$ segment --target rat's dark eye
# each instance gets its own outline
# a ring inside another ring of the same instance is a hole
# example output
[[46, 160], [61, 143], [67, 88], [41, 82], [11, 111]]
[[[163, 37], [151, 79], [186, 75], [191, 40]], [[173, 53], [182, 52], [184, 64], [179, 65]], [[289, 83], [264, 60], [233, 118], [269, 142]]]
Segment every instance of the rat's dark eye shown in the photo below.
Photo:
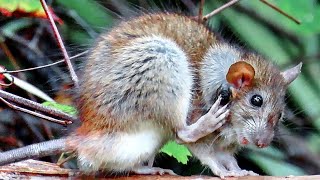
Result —
[[263, 97], [262, 99], [261, 95], [256, 95], [258, 94], [252, 96], [250, 101], [252, 105], [259, 107], [261, 107], [263, 103]]

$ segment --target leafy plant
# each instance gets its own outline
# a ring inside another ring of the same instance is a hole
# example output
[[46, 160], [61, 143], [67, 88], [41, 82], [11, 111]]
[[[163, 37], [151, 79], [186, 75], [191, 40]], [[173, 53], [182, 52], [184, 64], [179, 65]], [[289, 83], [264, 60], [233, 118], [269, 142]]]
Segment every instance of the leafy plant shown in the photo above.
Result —
[[[32, 17], [47, 18], [45, 13], [39, 0], [0, 0], [0, 13], [1, 13], [6, 16], [25, 16]], [[54, 12], [51, 10], [52, 15], [53, 13], [53, 18], [59, 22], [60, 23], [62, 23], [62, 20], [56, 16]]]
[[177, 143], [173, 141], [170, 141], [162, 147], [160, 151], [168, 155], [173, 157], [179, 162], [183, 164], [187, 164], [188, 162], [189, 157], [193, 156], [192, 155], [189, 150], [188, 150], [186, 146], [177, 144]]

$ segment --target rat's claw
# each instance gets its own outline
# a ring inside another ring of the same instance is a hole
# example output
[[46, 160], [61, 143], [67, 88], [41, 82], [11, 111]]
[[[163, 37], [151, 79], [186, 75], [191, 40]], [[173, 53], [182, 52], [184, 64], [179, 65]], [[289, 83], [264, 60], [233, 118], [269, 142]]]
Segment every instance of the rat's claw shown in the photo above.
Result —
[[227, 110], [221, 114], [217, 117], [220, 121], [225, 120], [227, 119], [225, 118], [229, 115], [230, 111], [231, 110]]
[[218, 98], [212, 106], [209, 111], [210, 114], [215, 114], [218, 109], [219, 106], [222, 99], [220, 95]]
[[226, 105], [225, 105], [219, 109], [217, 109], [219, 110], [215, 112], [214, 115], [217, 117], [221, 115], [222, 113], [226, 112], [228, 105], [227, 103]]

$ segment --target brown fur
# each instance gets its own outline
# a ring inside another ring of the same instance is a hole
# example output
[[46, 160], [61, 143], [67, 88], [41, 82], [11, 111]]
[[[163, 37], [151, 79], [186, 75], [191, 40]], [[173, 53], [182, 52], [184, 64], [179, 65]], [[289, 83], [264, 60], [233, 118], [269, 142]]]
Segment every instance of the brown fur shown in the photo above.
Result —
[[[174, 14], [160, 13], [162, 14], [157, 14], [145, 15], [129, 21], [123, 22], [108, 32], [102, 35], [95, 46], [96, 48], [92, 50], [91, 56], [101, 56], [101, 52], [107, 46], [104, 42], [108, 42], [112, 52], [117, 52], [122, 47], [127, 45], [128, 43], [136, 38], [155, 35], [166, 37], [176, 42], [185, 52], [189, 57], [190, 63], [195, 69], [199, 68], [202, 58], [209, 47], [217, 41], [215, 35], [204, 25], [188, 17], [180, 15]], [[103, 87], [99, 87], [99, 83], [87, 81], [85, 76], [96, 67], [95, 62], [88, 61], [84, 74], [84, 78], [83, 82], [86, 88], [81, 92], [79, 104], [80, 116], [83, 123], [78, 132], [86, 132], [86, 129], [90, 129], [90, 131], [104, 129], [121, 130], [121, 125], [115, 124], [117, 122], [110, 119], [114, 117], [106, 117], [107, 113], [102, 114], [97, 112], [98, 106], [100, 106], [102, 102], [92, 102], [88, 96], [89, 93], [103, 94]], [[198, 89], [195, 94], [193, 103], [194, 107], [202, 107], [201, 98], [201, 93]], [[193, 118], [197, 118], [202, 112], [201, 108], [195, 108]], [[194, 70], [194, 74], [198, 74], [198, 70]], [[196, 87], [199, 84], [195, 84]]]

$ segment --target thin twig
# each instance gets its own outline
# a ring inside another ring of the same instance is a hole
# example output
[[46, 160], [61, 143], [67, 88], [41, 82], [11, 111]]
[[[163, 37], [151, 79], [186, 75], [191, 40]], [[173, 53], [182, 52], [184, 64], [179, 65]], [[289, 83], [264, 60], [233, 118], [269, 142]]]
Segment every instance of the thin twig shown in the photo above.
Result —
[[198, 15], [198, 21], [200, 24], [203, 20], [203, 9], [205, 1], [206, 0], [201, 0], [200, 3]]
[[231, 6], [240, 1], [241, 0], [231, 0], [233, 1], [229, 1], [229, 2], [214, 10], [210, 13], [204, 16], [203, 16], [202, 20], [205, 21], [206, 21], [213, 16], [227, 8]]
[[58, 110], [47, 107], [41, 104], [35, 102], [18, 96], [7, 92], [0, 89], [0, 97], [9, 100], [18, 104], [20, 104], [36, 110], [39, 111], [44, 112], [46, 113], [66, 120], [67, 124], [70, 124], [73, 123], [71, 122], [76, 120], [75, 118], [65, 113]]
[[[41, 66], [39, 66], [31, 68], [22, 69], [18, 70], [14, 70], [10, 71], [6, 70], [1, 72], [0, 73], [12, 73], [23, 72], [35, 70], [44, 68], [56, 65], [61, 63], [65, 61], [64, 59], [53, 63]], [[87, 51], [89, 50], [85, 51], [71, 57], [69, 58], [72, 59], [73, 59], [83, 55], [89, 52]]]
[[52, 122], [58, 123], [63, 125], [67, 125], [71, 123], [68, 121], [59, 120], [42, 114], [26, 109], [12, 104], [7, 101], [1, 97], [0, 98], [1, 102], [2, 101], [11, 108], [16, 110], [30, 114], [40, 118], [45, 119]]
[[285, 16], [296, 23], [297, 24], [301, 24], [301, 22], [299, 20], [288, 14], [276, 6], [270, 3], [265, 0], [260, 0], [260, 1], [270, 7], [275, 10], [281, 14]]
[[46, 3], [45, 0], [40, 0], [43, 8], [44, 8], [46, 14], [49, 19], [51, 26], [53, 30], [55, 36], [58, 42], [59, 46], [63, 53], [65, 60], [66, 63], [70, 72], [71, 78], [73, 81], [76, 88], [80, 87], [79, 86], [79, 81], [77, 76], [74, 70], [71, 62], [65, 47], [61, 37], [55, 24], [54, 20]]
[[[0, 86], [3, 86], [8, 87], [14, 84], [15, 77], [14, 79], [10, 74], [11, 79], [9, 84], [6, 84], [0, 83]], [[1, 66], [0, 68], [1, 70]]]

